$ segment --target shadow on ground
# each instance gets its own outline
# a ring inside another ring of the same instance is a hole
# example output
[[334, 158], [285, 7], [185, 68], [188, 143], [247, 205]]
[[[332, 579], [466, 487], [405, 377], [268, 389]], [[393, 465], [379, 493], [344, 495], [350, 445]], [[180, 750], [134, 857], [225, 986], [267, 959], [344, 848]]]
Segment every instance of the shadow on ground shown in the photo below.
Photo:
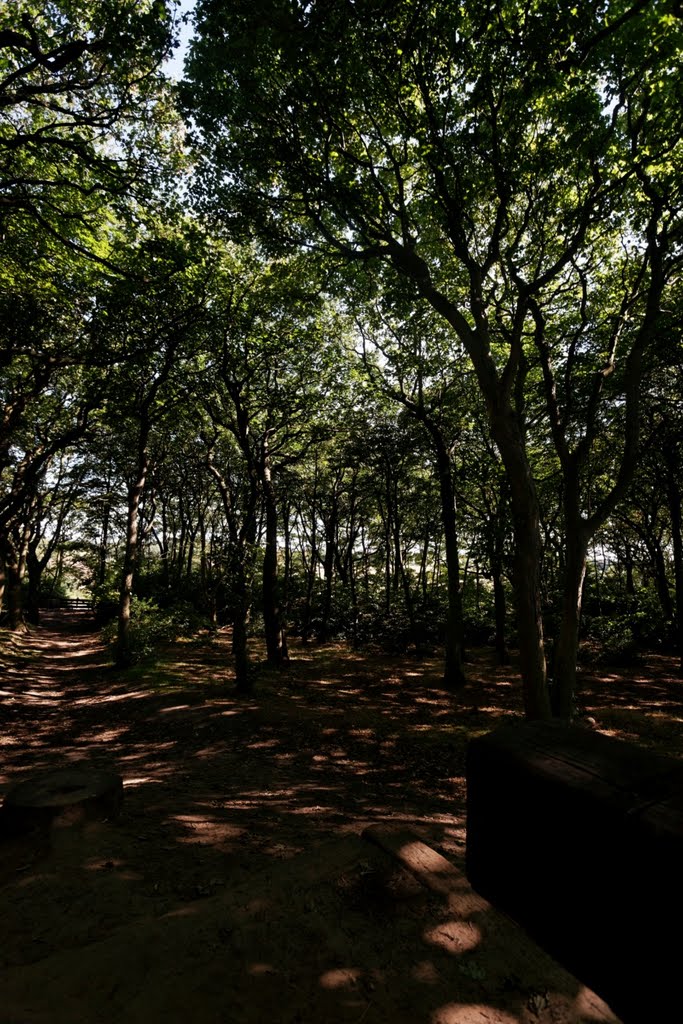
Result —
[[[446, 1024], [615, 1020], [582, 986], [529, 946], [463, 884], [463, 892], [443, 898], [428, 893], [359, 837], [366, 824], [381, 822], [407, 827], [461, 866], [465, 839], [464, 754], [468, 737], [492, 728], [503, 716], [521, 715], [520, 686], [513, 669], [496, 667], [487, 653], [472, 658], [469, 687], [457, 700], [440, 688], [440, 662], [361, 656], [334, 644], [318, 650], [293, 647], [293, 664], [282, 674], [263, 672], [253, 699], [233, 696], [227, 632], [209, 645], [174, 645], [161, 667], [122, 676], [114, 672], [85, 618], [55, 615], [5, 653], [1, 691], [0, 790], [31, 773], [67, 762], [117, 770], [125, 781], [124, 810], [118, 822], [54, 831], [48, 844], [20, 839], [0, 845], [0, 906], [3, 922], [0, 1022], [192, 1021], [203, 1022], [387, 1021]], [[629, 736], [639, 727], [651, 745], [680, 723], [680, 687], [661, 662], [656, 679], [585, 680], [587, 707], [606, 731], [619, 731], [614, 716], [629, 710]], [[600, 692], [609, 692], [610, 706], [600, 711]]]

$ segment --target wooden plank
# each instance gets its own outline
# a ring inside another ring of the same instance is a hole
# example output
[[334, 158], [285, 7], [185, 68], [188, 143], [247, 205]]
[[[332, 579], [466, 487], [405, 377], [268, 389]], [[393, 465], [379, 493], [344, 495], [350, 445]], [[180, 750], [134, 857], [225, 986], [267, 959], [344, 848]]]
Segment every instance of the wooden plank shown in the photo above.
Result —
[[378, 846], [392, 856], [424, 886], [437, 894], [447, 895], [469, 884], [464, 873], [459, 871], [444, 857], [423, 842], [413, 833], [404, 829], [396, 829], [380, 825], [366, 827], [361, 837]]

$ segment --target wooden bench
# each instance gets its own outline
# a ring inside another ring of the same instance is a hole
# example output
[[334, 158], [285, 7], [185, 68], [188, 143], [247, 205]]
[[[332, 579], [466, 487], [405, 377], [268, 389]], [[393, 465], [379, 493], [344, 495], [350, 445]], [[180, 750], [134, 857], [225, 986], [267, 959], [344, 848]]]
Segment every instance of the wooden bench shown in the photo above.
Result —
[[467, 874], [475, 890], [516, 920], [556, 959], [605, 999], [626, 1024], [683, 1020], [681, 977], [683, 960], [683, 764], [622, 741], [577, 727], [515, 721], [471, 742], [468, 749]]

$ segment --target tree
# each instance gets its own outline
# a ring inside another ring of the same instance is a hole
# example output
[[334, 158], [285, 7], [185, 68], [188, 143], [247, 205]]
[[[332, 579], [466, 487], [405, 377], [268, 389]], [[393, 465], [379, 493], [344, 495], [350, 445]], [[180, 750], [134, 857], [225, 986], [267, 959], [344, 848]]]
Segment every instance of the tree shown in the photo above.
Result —
[[140, 229], [142, 201], [149, 205], [161, 177], [172, 168], [177, 121], [167, 101], [159, 66], [171, 38], [171, 10], [165, 2], [97, 2], [70, 0], [42, 5], [29, 0], [19, 0], [0, 11], [0, 229], [3, 257], [0, 266], [0, 300], [3, 312], [0, 351], [2, 419], [0, 423], [0, 474], [5, 488], [0, 500], [0, 570], [11, 576], [12, 621], [21, 622], [17, 577], [27, 562], [20, 554], [39, 480], [52, 457], [84, 433], [88, 415], [96, 405], [107, 348], [106, 340], [93, 330], [94, 293], [102, 286], [101, 270], [121, 274], [121, 264], [110, 258], [125, 228], [128, 244]]
[[248, 630], [252, 601], [252, 591], [258, 531], [258, 487], [256, 477], [245, 472], [237, 441], [228, 433], [210, 427], [203, 432], [206, 469], [215, 482], [220, 496], [228, 536], [221, 549], [230, 592], [229, 611], [232, 628], [232, 648], [235, 666], [236, 689], [238, 693], [247, 694], [253, 691], [254, 681], [249, 652]]
[[206, 269], [203, 250], [192, 247], [193, 235], [189, 230], [183, 237], [161, 228], [156, 237], [147, 237], [127, 258], [131, 267], [153, 265], [155, 273], [142, 287], [138, 284], [141, 274], [137, 272], [114, 281], [106, 293], [101, 296], [95, 320], [100, 330], [107, 329], [113, 369], [107, 382], [105, 418], [116, 424], [120, 440], [124, 438], [129, 457], [126, 474], [127, 492], [127, 523], [119, 602], [116, 661], [125, 668], [131, 661], [130, 628], [134, 578], [140, 545], [140, 508], [159, 444], [158, 434], [162, 424], [168, 430], [172, 409], [173, 391], [182, 378], [181, 364], [192, 352], [192, 341], [203, 311]]
[[[586, 540], [623, 493], [637, 440], [639, 382], [646, 353], [661, 331], [661, 298], [671, 277], [678, 225], [677, 111], [679, 103], [668, 76], [680, 57], [683, 27], [665, 1], [560, 7], [544, 0], [524, 9], [514, 2], [383, 5], [378, 3], [314, 5], [267, 0], [254, 16], [253, 3], [200, 0], [184, 102], [194, 121], [203, 205], [279, 244], [309, 244], [311, 234], [349, 261], [380, 262], [402, 277], [443, 317], [470, 360], [487, 410], [489, 428], [506, 470], [514, 532], [514, 587], [526, 713], [541, 719], [551, 714], [544, 653], [540, 569], [542, 555], [541, 512], [527, 435], [527, 398], [538, 389], [531, 357], [542, 370], [574, 360], [573, 337], [600, 339], [590, 350], [596, 401], [604, 395], [605, 338], [623, 339], [615, 323], [630, 316], [621, 391], [612, 402], [625, 407], [616, 477], [595, 520], [582, 507], [581, 469], [595, 436], [589, 396], [584, 437], [574, 448], [571, 425], [554, 404], [552, 380], [545, 374], [545, 412], [565, 475], [565, 539], [579, 536], [565, 561], [565, 609], [555, 670], [554, 710], [564, 718], [570, 715]], [[592, 334], [582, 319], [582, 303], [574, 288], [583, 275], [590, 290], [600, 250], [617, 251], [620, 241], [633, 240], [622, 282], [604, 315], [612, 329]], [[571, 295], [574, 331], [550, 328], [562, 294]]]
[[28, 578], [28, 590], [26, 604], [26, 615], [29, 622], [37, 625], [40, 616], [39, 607], [44, 573], [55, 552], [64, 540], [65, 527], [76, 506], [78, 499], [82, 496], [86, 467], [81, 461], [71, 459], [62, 452], [55, 466], [46, 466], [36, 494], [26, 553], [26, 566]]
[[[168, 137], [175, 132], [174, 117], [159, 68], [172, 43], [172, 4], [161, 0], [62, 0], [47, 4], [17, 0], [0, 13], [0, 217], [6, 242], [17, 244], [41, 232], [76, 253], [110, 267], [108, 234], [112, 214], [119, 214], [134, 202], [148, 202], [161, 175], [171, 171]], [[109, 224], [102, 224], [103, 207], [109, 213]]]
[[[256, 515], [257, 503], [262, 501], [265, 521], [265, 542], [262, 583], [262, 601], [268, 662], [276, 667], [287, 661], [286, 632], [278, 549], [282, 518], [278, 492], [279, 478], [285, 469], [300, 460], [323, 432], [318, 412], [335, 382], [340, 332], [333, 315], [320, 300], [319, 291], [302, 261], [264, 263], [257, 254], [246, 251], [227, 255], [215, 292], [208, 341], [199, 386], [212, 427], [229, 433], [242, 456], [245, 477], [250, 481], [250, 496], [246, 503], [250, 520]], [[208, 464], [219, 486], [225, 509], [235, 508], [235, 501], [226, 502], [228, 483], [213, 460]], [[237, 561], [250, 557], [249, 550], [255, 539], [255, 526], [247, 525]], [[235, 523], [232, 539], [242, 537]]]
[[[98, 400], [97, 384], [92, 375], [77, 368], [70, 367], [47, 386], [47, 381], [41, 382], [37, 393], [31, 394], [31, 419], [25, 416], [26, 394], [19, 401], [20, 415], [14, 418], [4, 457], [0, 465], [0, 479], [4, 489], [0, 496], [0, 591], [6, 590], [9, 627], [18, 630], [24, 623], [22, 585], [28, 562], [31, 536], [38, 504], [41, 482], [53, 458], [84, 435], [90, 415]], [[17, 407], [11, 383], [6, 408], [13, 412]]]
[[627, 590], [634, 597], [636, 593], [633, 570], [637, 564], [642, 576], [652, 579], [664, 620], [683, 662], [683, 525], [681, 516], [683, 460], [683, 448], [681, 442], [681, 378], [680, 335], [678, 329], [673, 334], [652, 376], [650, 387], [644, 397], [645, 445], [628, 498], [617, 522], [618, 542], [627, 557]]
[[484, 410], [480, 408], [466, 420], [459, 444], [462, 455], [460, 472], [456, 483], [463, 527], [470, 539], [470, 550], [474, 555], [478, 568], [481, 563], [488, 569], [493, 592], [493, 609], [495, 645], [500, 665], [509, 663], [510, 658], [507, 642], [507, 607], [505, 582], [509, 574], [511, 533], [507, 483], [500, 458], [486, 428]]
[[[462, 373], [463, 355], [445, 339], [439, 323], [435, 324], [426, 311], [419, 307], [403, 320], [379, 310], [358, 325], [363, 341], [363, 360], [366, 371], [377, 387], [406, 411], [423, 430], [428, 441], [435, 467], [441, 502], [441, 515], [447, 571], [448, 607], [444, 685], [450, 690], [459, 690], [465, 682], [463, 621], [455, 477], [455, 450], [458, 446], [461, 424], [458, 412], [467, 405], [458, 386], [466, 379]], [[368, 348], [376, 350], [380, 360], [371, 360]]]

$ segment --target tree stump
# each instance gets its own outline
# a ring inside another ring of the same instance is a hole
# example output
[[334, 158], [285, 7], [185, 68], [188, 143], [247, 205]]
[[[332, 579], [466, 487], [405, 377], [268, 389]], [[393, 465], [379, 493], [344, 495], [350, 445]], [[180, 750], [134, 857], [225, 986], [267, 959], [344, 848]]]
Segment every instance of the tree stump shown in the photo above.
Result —
[[52, 828], [74, 825], [87, 820], [94, 821], [113, 820], [118, 816], [123, 798], [123, 784], [121, 776], [116, 773], [80, 766], [71, 766], [41, 773], [24, 780], [9, 788], [5, 796], [2, 809], [3, 831], [7, 834], [14, 835], [37, 830], [44, 831]]

